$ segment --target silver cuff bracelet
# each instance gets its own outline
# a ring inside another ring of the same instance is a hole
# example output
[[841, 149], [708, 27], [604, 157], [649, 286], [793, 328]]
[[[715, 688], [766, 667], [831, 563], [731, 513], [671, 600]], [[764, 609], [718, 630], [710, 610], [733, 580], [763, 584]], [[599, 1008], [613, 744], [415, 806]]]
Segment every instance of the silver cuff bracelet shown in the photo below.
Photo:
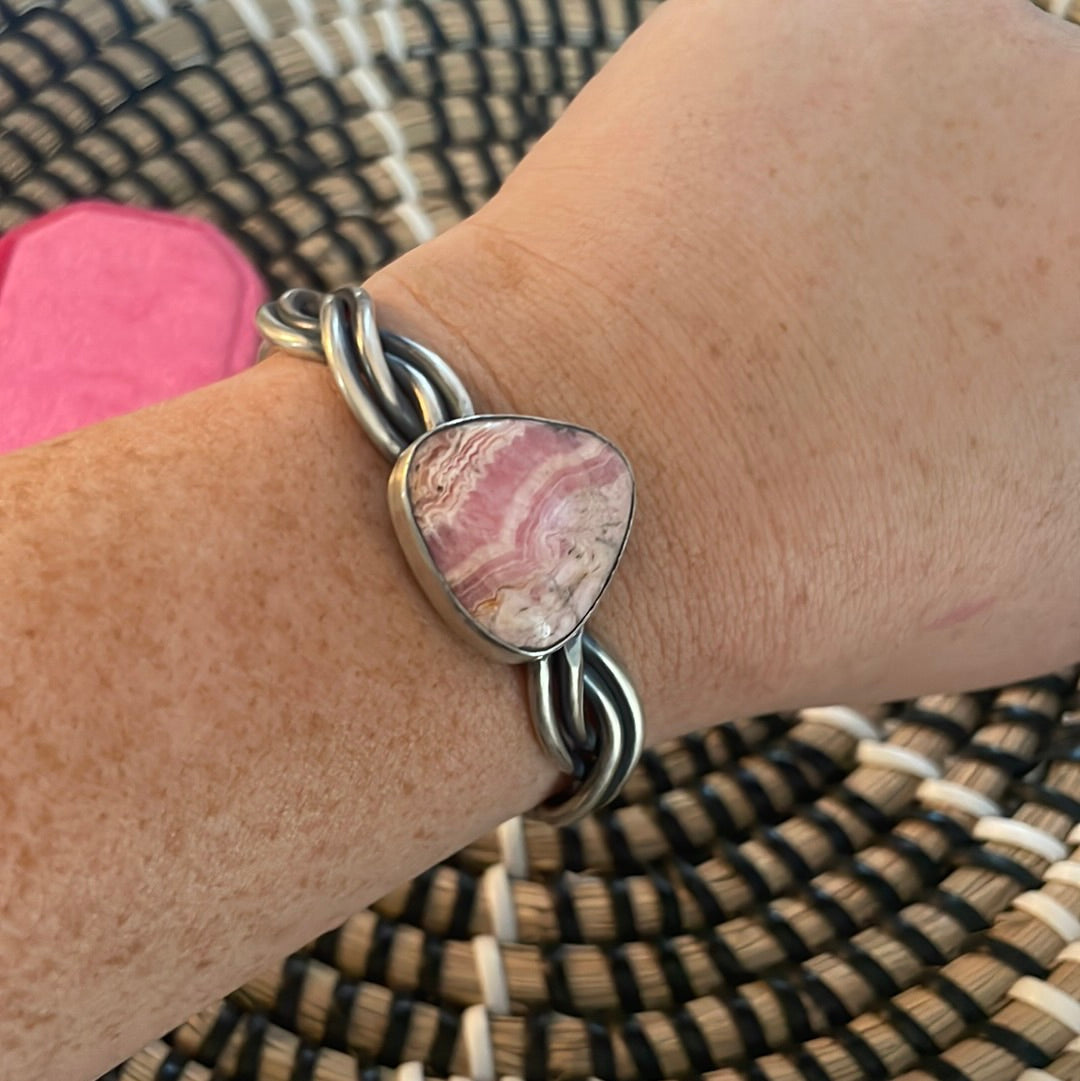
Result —
[[528, 663], [530, 712], [534, 730], [547, 754], [568, 777], [567, 784], [530, 813], [554, 825], [568, 825], [615, 797], [641, 754], [644, 716], [630, 678], [584, 627], [623, 554], [634, 512], [634, 476], [617, 447], [596, 433], [572, 424], [527, 416], [475, 414], [467, 389], [443, 359], [419, 343], [377, 328], [372, 300], [361, 287], [348, 287], [329, 294], [294, 288], [258, 310], [257, 326], [267, 346], [325, 363], [358, 422], [392, 465], [388, 493], [392, 523], [412, 571], [439, 613], [487, 655], [511, 663]]

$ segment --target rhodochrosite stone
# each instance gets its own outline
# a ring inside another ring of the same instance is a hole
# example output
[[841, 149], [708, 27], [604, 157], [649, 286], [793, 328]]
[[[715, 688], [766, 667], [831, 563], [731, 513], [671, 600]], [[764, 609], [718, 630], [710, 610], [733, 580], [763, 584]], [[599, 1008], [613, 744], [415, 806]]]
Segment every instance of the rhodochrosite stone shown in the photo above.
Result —
[[593, 607], [616, 565], [627, 535], [633, 508], [633, 479], [626, 460], [612, 445], [587, 430], [548, 421], [517, 417], [472, 419], [432, 430], [415, 448], [407, 471], [406, 490], [412, 516], [433, 563], [458, 602], [491, 637], [518, 650], [538, 651], [556, 647], [572, 633]]

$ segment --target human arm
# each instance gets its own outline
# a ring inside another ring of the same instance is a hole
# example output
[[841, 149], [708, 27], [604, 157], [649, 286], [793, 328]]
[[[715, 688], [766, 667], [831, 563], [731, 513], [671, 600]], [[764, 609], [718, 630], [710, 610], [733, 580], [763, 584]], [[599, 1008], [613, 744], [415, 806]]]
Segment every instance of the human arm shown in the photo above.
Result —
[[[628, 554], [593, 624], [626, 660], [644, 696], [651, 742], [735, 714], [841, 699], [872, 700], [1035, 673], [1076, 658], [1075, 479], [1077, 210], [1053, 197], [1076, 170], [1076, 45], [1034, 12], [1002, 2], [1000, 19], [895, 5], [812, 1], [770, 9], [679, 1], [651, 21], [481, 216], [378, 276], [370, 285], [384, 322], [440, 349], [488, 408], [537, 413], [591, 425], [624, 447], [639, 477], [640, 511]], [[87, 1077], [406, 877], [539, 797], [554, 781], [529, 735], [519, 673], [486, 663], [446, 632], [411, 581], [384, 514], [385, 464], [366, 443], [317, 366], [281, 359], [193, 395], [0, 460], [0, 577], [5, 605], [1, 723], [9, 736], [0, 774], [4, 978], [0, 985], [0, 1076]]]

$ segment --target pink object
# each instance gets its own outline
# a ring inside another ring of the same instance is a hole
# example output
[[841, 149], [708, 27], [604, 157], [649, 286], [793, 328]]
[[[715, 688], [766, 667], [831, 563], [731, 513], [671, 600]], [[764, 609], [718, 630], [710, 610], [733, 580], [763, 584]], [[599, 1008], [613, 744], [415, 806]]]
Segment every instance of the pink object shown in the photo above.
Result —
[[431, 431], [415, 449], [405, 482], [414, 520], [436, 568], [460, 604], [487, 632], [504, 644], [528, 650], [546, 649], [567, 637], [590, 612], [615, 568], [629, 529], [633, 505], [633, 479], [624, 457], [610, 444], [587, 430], [548, 421], [524, 418], [477, 419]]
[[0, 239], [0, 454], [76, 428], [178, 395], [226, 377], [254, 363], [259, 343], [252, 318], [265, 290], [254, 269], [221, 233], [201, 221], [163, 212], [92, 202], [75, 204], [19, 227]]

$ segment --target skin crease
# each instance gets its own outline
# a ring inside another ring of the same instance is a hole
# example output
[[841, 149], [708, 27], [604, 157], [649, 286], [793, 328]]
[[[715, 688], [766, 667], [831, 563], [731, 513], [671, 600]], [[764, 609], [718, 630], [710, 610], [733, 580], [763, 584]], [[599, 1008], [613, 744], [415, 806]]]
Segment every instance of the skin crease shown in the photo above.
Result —
[[[1080, 205], [1066, 195], [1080, 168], [1080, 33], [1017, 0], [962, 5], [816, 0], [771, 5], [669, 0], [582, 95], [491, 204], [468, 223], [398, 262], [370, 282], [383, 323], [440, 349], [488, 409], [550, 416], [597, 428], [626, 451], [638, 480], [638, 517], [626, 558], [592, 625], [624, 659], [644, 695], [651, 743], [740, 713], [984, 685], [1047, 671], [1080, 657], [1078, 524], [1080, 379]], [[208, 389], [0, 459], [0, 723], [6, 735], [0, 785], [0, 1081], [88, 1079], [394, 885], [540, 797], [555, 780], [528, 731], [520, 674], [487, 662], [447, 632], [409, 577], [385, 513], [386, 465], [359, 431], [321, 367], [278, 357]]]
[[834, 700], [883, 701], [912, 691], [976, 686], [1048, 669], [1080, 657], [1075, 546], [1080, 457], [1071, 419], [1080, 414], [1080, 305], [1076, 305], [1080, 211], [1060, 187], [1080, 166], [1080, 32], [1023, 2], [957, 5], [816, 0], [760, 6], [677, 0], [632, 39], [482, 213], [438, 242], [396, 263], [372, 284], [383, 306], [405, 328], [419, 309], [446, 326], [443, 348], [491, 358], [552, 341], [543, 362], [486, 380], [482, 360], [472, 377], [524, 409], [593, 425], [623, 447], [638, 473], [639, 511], [633, 542], [640, 578], [617, 577], [597, 618], [597, 629], [615, 626], [642, 678], [648, 713], [679, 732], [693, 727], [718, 702], [737, 710]]

